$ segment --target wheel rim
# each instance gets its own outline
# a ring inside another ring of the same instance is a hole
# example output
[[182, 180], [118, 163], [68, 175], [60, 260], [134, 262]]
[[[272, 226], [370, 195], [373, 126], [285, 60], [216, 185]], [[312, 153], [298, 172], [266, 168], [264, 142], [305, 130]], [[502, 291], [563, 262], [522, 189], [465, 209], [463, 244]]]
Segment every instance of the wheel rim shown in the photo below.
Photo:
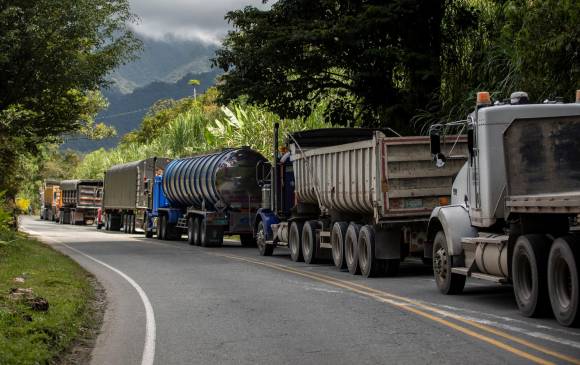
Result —
[[526, 301], [530, 300], [532, 296], [533, 287], [532, 276], [532, 267], [528, 255], [524, 252], [521, 249], [516, 260], [517, 269], [515, 273], [515, 283], [519, 290], [517, 291], [520, 298]]
[[564, 258], [560, 254], [555, 261], [553, 274], [554, 276], [555, 289], [556, 295], [558, 299], [559, 304], [564, 310], [570, 307], [572, 300], [572, 277], [570, 269], [568, 264]]
[[199, 219], [195, 218], [193, 221], [193, 242], [196, 246], [199, 242], [199, 235], [200, 237], [199, 230]]
[[289, 243], [289, 248], [291, 252], [292, 257], [297, 257], [298, 255], [298, 241], [297, 234], [294, 229], [293, 231], [292, 228], [290, 232]]
[[193, 232], [194, 226], [193, 228], [194, 222], [193, 218], [189, 218], [188, 225], [188, 241], [191, 243], [195, 242], [194, 241], [194, 236]]
[[200, 224], [200, 239], [203, 244], [207, 243], [206, 242], [206, 239], [207, 229], [206, 225], [204, 221], [201, 221]]
[[303, 238], [303, 254], [305, 258], [310, 258], [311, 254], [311, 247], [312, 241], [310, 232], [309, 230], [306, 234], [307, 236], [305, 241]]
[[433, 268], [438, 280], [443, 281], [447, 280], [449, 267], [448, 262], [447, 252], [443, 247], [439, 247], [436, 251], [433, 260]]
[[340, 265], [341, 263], [342, 256], [341, 251], [342, 247], [342, 243], [339, 236], [340, 233], [335, 230], [333, 230], [331, 239], [332, 249], [332, 253], [334, 262], [336, 265]]
[[265, 251], [265, 239], [264, 228], [262, 223], [260, 223], [258, 227], [258, 230], [256, 234], [256, 241], [259, 248], [261, 252]]
[[368, 253], [367, 248], [367, 242], [366, 238], [364, 238], [360, 240], [359, 253], [359, 262], [362, 270], [365, 271], [368, 265], [369, 261]]
[[350, 264], [353, 262], [354, 252], [353, 244], [350, 239], [347, 238], [345, 244], [345, 256], [348, 263]]

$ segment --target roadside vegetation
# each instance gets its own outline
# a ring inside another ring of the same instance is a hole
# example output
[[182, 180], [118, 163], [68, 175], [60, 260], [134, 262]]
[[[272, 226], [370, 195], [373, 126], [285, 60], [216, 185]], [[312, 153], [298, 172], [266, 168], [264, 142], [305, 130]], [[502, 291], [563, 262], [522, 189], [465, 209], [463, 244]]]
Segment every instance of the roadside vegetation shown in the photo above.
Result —
[[0, 364], [44, 364], [53, 363], [59, 359], [81, 339], [89, 339], [93, 336], [99, 317], [91, 304], [95, 297], [95, 291], [91, 283], [89, 274], [71, 259], [35, 240], [8, 229], [8, 222], [12, 217], [4, 210], [0, 208]]

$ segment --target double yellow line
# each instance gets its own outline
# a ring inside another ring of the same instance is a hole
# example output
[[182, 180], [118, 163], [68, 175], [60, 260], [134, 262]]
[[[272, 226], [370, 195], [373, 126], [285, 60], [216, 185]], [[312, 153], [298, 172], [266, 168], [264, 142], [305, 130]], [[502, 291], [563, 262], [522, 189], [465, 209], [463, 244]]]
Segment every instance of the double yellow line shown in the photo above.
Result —
[[[493, 338], [477, 332], [470, 328], [450, 321], [452, 319], [498, 337], [503, 338], [533, 350], [576, 365], [580, 365], [580, 359], [560, 353], [497, 329], [471, 320], [450, 312], [441, 310], [409, 298], [396, 295], [360, 284], [335, 278], [327, 275], [305, 271], [284, 265], [272, 263], [240, 256], [216, 253], [211, 253], [212, 255], [262, 266], [308, 278], [357, 293], [394, 306], [435, 322], [504, 350], [532, 362], [539, 364], [555, 364], [553, 362], [517, 348]], [[433, 313], [440, 315], [441, 317], [431, 314]]]

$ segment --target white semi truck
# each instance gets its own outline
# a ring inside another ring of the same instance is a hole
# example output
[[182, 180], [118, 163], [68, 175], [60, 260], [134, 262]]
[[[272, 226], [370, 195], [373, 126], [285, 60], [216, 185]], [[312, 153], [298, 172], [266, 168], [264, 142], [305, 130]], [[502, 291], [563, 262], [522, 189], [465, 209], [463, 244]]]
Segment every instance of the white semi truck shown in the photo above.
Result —
[[[522, 314], [529, 317], [547, 314], [551, 308], [558, 322], [565, 326], [580, 325], [579, 297], [580, 293], [578, 270], [580, 262], [580, 233], [578, 229], [578, 216], [580, 212], [580, 90], [574, 103], [547, 101], [542, 104], [529, 104], [527, 94], [520, 92], [512, 94], [509, 100], [492, 104], [489, 93], [479, 92], [476, 109], [465, 121], [454, 122], [467, 128], [469, 158], [454, 180], [450, 205], [434, 208], [429, 222], [428, 239], [432, 244], [434, 274], [438, 288], [445, 294], [456, 294], [463, 291], [466, 279], [470, 277], [513, 285], [517, 305]], [[431, 152], [441, 165], [445, 160], [439, 149], [440, 133], [446, 126], [438, 125], [431, 128]]]

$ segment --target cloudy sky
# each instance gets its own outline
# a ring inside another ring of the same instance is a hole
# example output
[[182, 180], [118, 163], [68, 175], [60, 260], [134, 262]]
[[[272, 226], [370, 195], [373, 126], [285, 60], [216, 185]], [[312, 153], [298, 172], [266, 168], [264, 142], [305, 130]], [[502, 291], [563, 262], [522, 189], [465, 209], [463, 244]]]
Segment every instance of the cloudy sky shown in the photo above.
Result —
[[247, 5], [263, 8], [262, 0], [135, 0], [130, 0], [132, 11], [140, 17], [140, 22], [133, 28], [137, 33], [154, 38], [161, 39], [167, 35], [171, 35], [188, 39], [198, 39], [210, 43], [218, 43], [223, 37], [229, 28], [224, 16], [227, 11], [242, 8]]

